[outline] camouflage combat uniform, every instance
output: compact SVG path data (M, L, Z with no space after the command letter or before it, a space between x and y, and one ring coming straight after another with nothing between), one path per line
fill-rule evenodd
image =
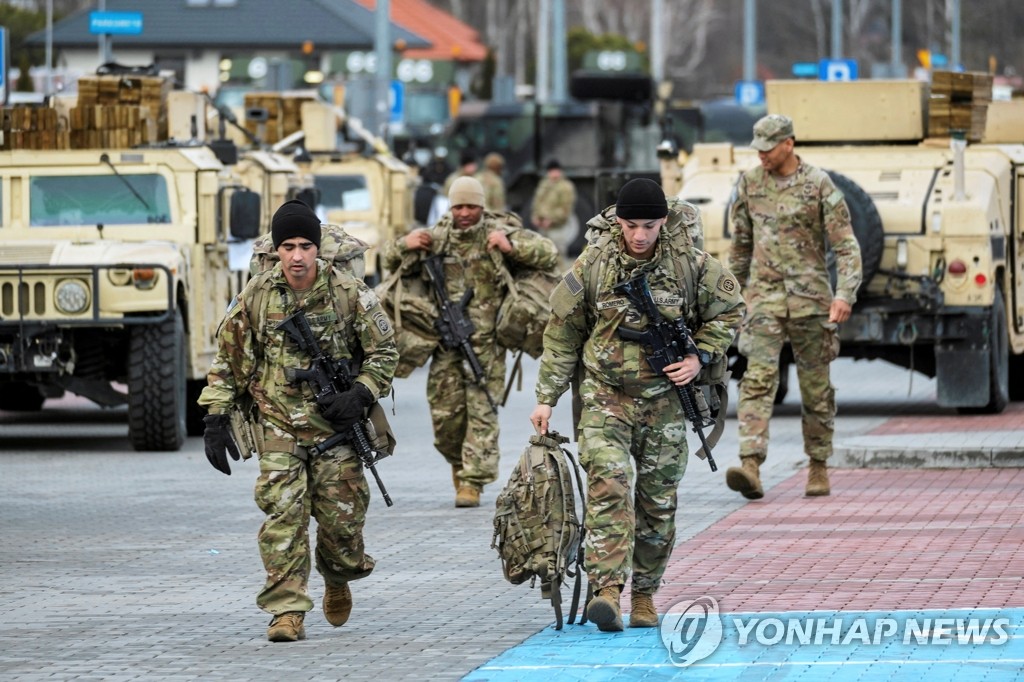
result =
M687 423L671 381L650 369L639 344L619 338L618 327L644 329L647 319L612 288L615 284L644 271L660 312L669 320L684 315L698 347L721 359L731 343L743 313L743 302L735 279L717 260L690 246L681 234L669 241L664 227L651 260L637 261L626 253L620 227L613 225L602 248L600 241L589 244L556 288L551 298L553 315L546 329L536 392L538 404L554 405L569 385L579 361L585 369L580 391L583 409L579 427L580 461L587 473L586 526L586 568L593 590L625 584L632 572L633 592L653 594L658 588L674 544L677 488L688 462ZM635 492L629 491L635 468Z
M849 210L843 196L826 173L801 161L794 175L778 180L759 166L744 173L737 187L738 195L730 212L734 232L729 263L743 288L748 310L739 339L739 350L749 361L740 384L738 412L741 457L752 456L761 464L767 455L769 422L779 381L779 355L788 337L796 360L802 403L802 424L805 452L812 459L824 461L831 455L835 411L834 388L830 382L829 366L840 350L836 324L827 319L833 295L826 263L826 240L836 255L837 283L835 297L853 304L861 281L860 250L851 226Z
M505 231L514 248L505 258L532 268L551 268L557 261L557 250L551 242L530 231L507 223L504 215L485 212L480 222L465 230L454 228L450 211L431 229L433 241L430 252L422 251L423 257L435 253L444 253L444 272L448 295L453 302L459 302L467 288L472 287L474 293L468 304L468 315L476 329L469 341L485 372L488 391L496 400L500 397L505 382L505 350L496 344L495 331L497 313L508 289L495 261L502 256L498 251L487 252L487 234L496 229ZM497 478L499 458L497 414L491 408L483 391L474 381L473 375L460 350L447 350L440 346L433 353L428 375L427 394L433 426L435 447L458 472L460 482L480 489ZM388 244L385 253L385 267L395 270L409 251L402 237Z
M485 209L493 211L506 211L506 194L503 180L500 175L489 169L484 169L477 173L475 177L481 184L484 190L485 198Z
M339 271L332 276L329 263L317 259L317 277L311 289L296 293L288 286L279 262L267 274L253 278L231 306L218 332L219 349L198 402L214 414L225 413L248 393L259 413L254 426L261 432L263 444L259 456L260 474L255 487L255 500L267 517L258 534L258 545L267 573L266 585L256 600L259 607L273 615L312 609L307 587L311 561L308 533L310 515L317 520L316 567L329 585L363 578L374 569L374 559L364 551L363 532L369 493L362 466L349 445L341 445L320 456L311 457L305 448L320 443L335 433L319 412L308 384L294 385L285 377L287 368L308 368L311 359L275 328L283 319L302 307L323 352L337 359L363 358L357 378L377 397L388 394L397 359L392 326L374 294L360 280Z
M567 254L569 246L575 238L578 228L574 210L576 195L575 185L564 176L555 179L545 176L540 182L534 194L531 207L531 214L535 223L537 219L546 219L551 221L550 227L540 232L554 241L563 257Z

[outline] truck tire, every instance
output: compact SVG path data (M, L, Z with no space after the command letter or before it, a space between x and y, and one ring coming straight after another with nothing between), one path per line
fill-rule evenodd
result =
M23 382L0 383L0 411L25 412L35 412L41 409L46 398L37 386Z
M834 171L826 171L838 189L843 192L850 213L852 226L860 248L862 265L862 281L858 292L863 292L880 266L884 248L884 229L881 218L870 196L850 178ZM833 290L836 284L835 257L830 247L827 248L827 261Z
M180 310L176 310L171 317L157 325L135 325L131 331L128 364L128 407L129 437L133 447L140 451L178 451L184 443L186 431L186 339Z
M988 328L990 337L988 370L989 376L989 401L985 406L957 408L960 414L998 414L1004 411L1010 399L1008 330L1004 302L1001 291L997 286L990 314Z

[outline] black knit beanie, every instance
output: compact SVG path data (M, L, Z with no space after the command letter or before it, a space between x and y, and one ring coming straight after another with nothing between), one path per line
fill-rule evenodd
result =
M625 219L656 219L666 217L668 213L667 200L660 186L654 181L644 178L636 178L628 182L621 188L616 205L616 216Z
M282 205L275 213L272 220L272 237L274 249L278 248L283 241L296 237L303 238L316 245L319 250L321 239L321 224L320 220L311 208L301 200L290 200Z

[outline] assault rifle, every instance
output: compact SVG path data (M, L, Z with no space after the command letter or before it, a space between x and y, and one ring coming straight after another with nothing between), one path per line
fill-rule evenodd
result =
M497 405L487 389L485 372L470 342L470 338L475 331L475 327L467 314L466 308L474 293L472 287L468 288L457 305L452 301L447 293L441 253L424 258L423 264L427 272L438 301L439 317L434 323L441 338L441 344L445 349L452 350L457 349L461 351L472 372L475 382L484 393L492 409L497 413Z
M309 369L293 368L286 369L286 376L291 383L306 382L314 394L318 406L324 407L332 396L351 389L353 384L347 359L333 359L322 351L307 320L304 309L300 309L281 322L277 328L285 332L288 337L297 344L300 350L310 355L311 363ZM387 506L393 506L392 501L375 467L375 463L387 455L376 452L368 440L366 423L368 419L356 422L347 433L337 433L309 449L312 454L321 455L340 443L350 442L360 460L373 476Z
M614 291L621 293L642 313L647 315L648 325L645 330L639 331L618 327L618 334L623 339L639 342L644 348L646 360L655 372L664 373L665 367L682 361L686 355L708 356L706 352L699 351L682 316L672 321L665 319L659 311L651 293L645 272L615 285ZM682 405L685 416L700 439L711 470L717 472L717 466L712 456L711 449L703 432L704 428L712 425L715 421L705 422L696 407L692 383L683 386L672 384Z

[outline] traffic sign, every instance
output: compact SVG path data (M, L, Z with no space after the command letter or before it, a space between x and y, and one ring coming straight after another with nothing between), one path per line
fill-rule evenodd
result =
M7 29L0 26L0 104L5 104L7 99L8 83Z
M817 63L811 62L795 62L792 66L792 75L799 78L817 78L819 73L819 67Z
M847 59L834 60L830 59L821 59L818 65L819 69L818 74L819 79L825 81L852 81L858 78L857 60Z
M392 80L390 84L390 123L401 123L403 119L404 109L404 84L398 80Z
M92 11L89 16L89 31L93 34L120 35L140 35L143 31L143 15L139 12L118 12Z
M763 104L765 100L764 82L755 80L747 81L741 80L736 82L735 89L735 97L737 104L744 106L751 106Z

